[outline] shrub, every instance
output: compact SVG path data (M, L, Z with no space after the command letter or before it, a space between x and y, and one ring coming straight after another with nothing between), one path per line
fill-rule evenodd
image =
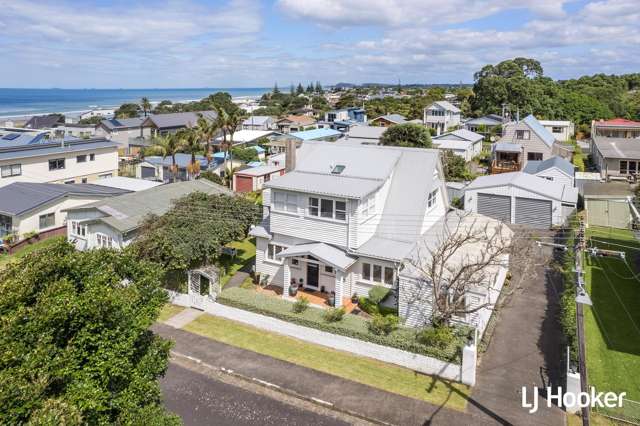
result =
M358 300L358 305L361 310L367 313L372 316L380 313L378 306L372 302L369 298L365 297L360 297L359 302Z
M303 297L302 297L298 299L293 304L292 310L296 313L301 313L305 311L309 306L309 302L307 298Z
M363 317L347 314L338 322L327 322L323 317L325 310L317 309L309 309L299 314L292 312L291 302L275 297L266 295L255 291L238 288L230 288L223 291L218 295L217 302L222 304L275 318L318 330L394 348L414 353L433 357L450 362L461 363L461 349L471 331L467 328L456 328L456 339L447 347L443 349L425 345L416 340L416 329L401 326L387 335L377 335L369 331L368 326L369 321Z
M325 321L330 322L338 322L342 320L345 314L346 313L344 307L339 307L341 308L330 308L326 310L323 314L323 317Z
M431 327L423 329L418 332L416 337L418 341L425 345L432 346L442 349L448 347L455 338L452 328L448 326L439 326L437 327Z
M379 315L374 315L372 319L368 324L369 331L377 335L386 335L390 333L398 328L399 320L398 316L392 315L385 315L385 316L378 314Z
M383 301L390 293L390 289L382 286L377 285L369 290L368 297L373 304L377 305Z

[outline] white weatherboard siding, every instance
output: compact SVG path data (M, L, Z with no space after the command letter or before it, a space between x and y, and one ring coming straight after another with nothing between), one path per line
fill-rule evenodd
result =
M14 218L14 226L17 226L17 231L18 235L23 235L30 232L40 232L63 226L66 222L67 214L64 210L97 201L103 198L68 198L63 200L59 200L46 204L28 212L22 214ZM49 214L54 212L55 222L53 226L46 228L39 228L40 221L39 219L41 215Z
M547 169L536 174L538 176L546 179L549 178L554 182L563 184L573 188L574 184L574 180L573 177L569 176L561 170L556 167L551 168Z
M0 178L0 187L16 182L63 183L69 181L76 183L82 183L82 178L86 178L88 183L95 181L102 175L116 176L118 172L118 154L115 148L89 149L81 151L62 153L58 153L34 157L27 157L15 159L0 160L0 166L15 164L21 164L21 175L9 177ZM49 160L65 158L65 168L56 170L49 170ZM76 158L81 155L86 155L86 161L78 163ZM95 154L95 161L90 161L89 156L91 153Z
M382 218L382 213L391 186L392 176L385 181L381 188L372 195L374 202L374 214L365 216L362 214L367 205L367 200L361 200L358 202L357 215L351 224L352 229L351 234L352 242L351 247L359 247L371 238L374 234Z
M542 161L546 160L552 156L552 146L547 145L525 122L520 122L518 123L511 123L503 127L503 135L499 142L513 143L522 145L523 149L522 165L525 166L528 160L529 153L542 153ZM516 131L519 130L529 131L530 139L516 139Z

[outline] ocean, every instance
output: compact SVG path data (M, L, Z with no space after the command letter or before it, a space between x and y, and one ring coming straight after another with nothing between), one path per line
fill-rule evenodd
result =
M117 107L126 102L139 103L142 97L146 97L152 102L159 102L163 100L169 100L173 102L183 102L199 100L211 94L222 91L227 92L233 97L258 97L272 89L266 88L211 88L177 89L22 89L0 88L0 117L18 117L58 112L72 115L92 109L106 107Z

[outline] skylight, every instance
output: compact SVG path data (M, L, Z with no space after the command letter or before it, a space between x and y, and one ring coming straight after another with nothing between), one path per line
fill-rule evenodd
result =
M335 165L332 170L331 173L334 174L341 174L344 170L347 167L344 165Z

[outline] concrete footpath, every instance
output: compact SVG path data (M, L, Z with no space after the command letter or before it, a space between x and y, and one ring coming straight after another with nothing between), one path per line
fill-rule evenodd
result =
M214 367L232 370L246 377L258 379L281 387L307 397L330 403L337 409L352 413L358 413L369 419L382 423L402 425L464 425L468 424L481 425L496 424L496 420L482 413L476 415L448 409L430 404L426 402L402 396L334 376L222 343L162 324L155 324L152 329L162 336L175 342L174 352L198 359Z

